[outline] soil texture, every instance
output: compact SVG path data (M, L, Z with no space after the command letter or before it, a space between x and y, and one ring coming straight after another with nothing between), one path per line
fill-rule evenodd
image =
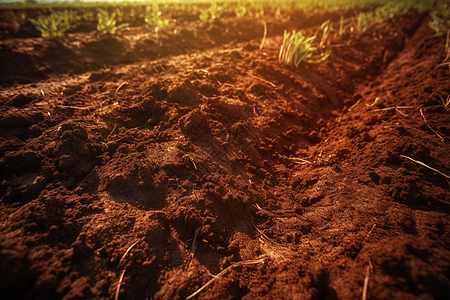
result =
M59 40L44 40L34 33L23 36L3 32L0 42L0 262L2 299L361 299L364 292L368 299L446 299L450 293L450 155L450 113L444 105L450 94L450 71L448 65L439 65L445 58L445 36L436 36L428 26L429 15L411 11L358 35L348 32L333 46L331 55L323 64L292 67L277 62L284 29L296 29L312 34L323 21L340 17L326 12L312 17L294 11L286 21L266 18L267 37L262 45L264 23L255 19L226 17L210 21L185 20L165 28L133 27L123 29L118 36L106 37L92 31L68 33Z

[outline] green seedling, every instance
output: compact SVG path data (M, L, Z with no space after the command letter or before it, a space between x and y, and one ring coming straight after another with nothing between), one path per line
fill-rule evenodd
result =
M57 11L52 8L49 9L49 10L52 15L54 14L63 19L64 23L70 24L71 23L77 19L76 13L72 10L65 9L64 11Z
M240 18L244 17L247 13L247 9L244 3L242 2L238 2L236 7L235 10L236 17Z
M438 11L434 11L430 13L431 19L428 24L429 27L434 31L437 36L439 36L443 35L446 31L450 29L450 17L446 19L447 18L442 17Z
M282 18L281 9L282 8L278 7L275 9L274 15L277 20L281 19Z
M108 13L106 10L100 9L97 15L98 19L97 31L102 32L106 32L107 34L114 35L118 29L129 26L127 23L121 24L117 26L116 27L116 22L115 18L116 14L117 13L113 12L110 17Z
M159 7L155 0L154 2L153 0L151 8L150 6L146 6L146 9L144 19L145 23L152 26L162 27L167 26L171 23L169 19L161 19L162 12Z
M135 19L136 21L137 14L135 9L133 7L130 11L130 19L134 21Z
M69 23L64 21L64 17L60 15L56 14L52 14L48 16L42 16L37 19L39 20L30 19L31 23L35 26L35 28L41 32L41 36L45 38L53 39L61 37L62 33L70 28Z
M208 9L201 9L200 12L199 19L203 21L210 19L210 18L213 19L212 16L211 17Z
M264 7L263 3L254 1L252 1L251 0L250 5L249 15L256 18L259 18L264 16Z
M89 21L93 19L94 19L94 13L89 11L88 12L84 12L81 17L81 19L85 21Z
M355 25L356 32L357 34L361 34L365 32L372 26L373 22L373 14L372 12L368 12L364 13L365 12L361 12L357 15L356 20L356 27Z
M331 53L331 52L315 54L317 48L312 46L312 41L317 37L314 36L307 38L300 32L295 32L289 33L285 30L284 35L283 43L280 49L279 56L279 61L286 64L291 65L298 67L301 62L312 63L320 63L326 60Z
M331 19L330 19L326 21L320 26L320 28L322 31L321 39L319 45L320 48L324 48L325 46L329 46L330 42L329 38L333 29L331 23Z
M374 18L374 23L382 23L391 19L396 15L400 13L402 9L401 5L397 3L393 2L392 2L377 8L375 11Z
M201 9L200 12L199 18L204 21L205 20L211 19L212 20L220 17L222 14L224 10L225 6L218 6L217 3L213 2L210 7L209 7L205 9Z

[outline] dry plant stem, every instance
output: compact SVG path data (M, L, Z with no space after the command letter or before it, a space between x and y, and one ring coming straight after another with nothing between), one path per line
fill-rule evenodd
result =
M368 233L366 237L367 238L368 238L376 226L376 224L374 224Z
M115 298L113 299L118 300L120 291L120 287L125 273L126 271L126 267L122 272L119 278L118 284L116 289Z
M434 130L428 123L426 119L424 114L423 113L422 108L420 108L420 112L423 118L425 123L431 131L437 135L442 142L445 142L445 139Z
M307 160L306 160L299 158L289 158L292 160L297 161L295 162L302 165L305 164L311 164L311 162L310 162Z
M272 243L273 243L258 227L254 224L253 219L251 220L253 225L255 228L259 233L261 237Z
M106 138L107 139L110 137L116 128L117 126L117 124L115 124L113 129L112 130Z
M431 167L420 161L414 160L413 158L403 155L401 155L399 156L410 160L414 162L431 170L438 173L439 174L447 178L448 179L450 179L450 176L436 169Z
M130 83L126 82L122 82L118 87L115 92L116 95L119 91L120 89L120 88L124 86L124 85L128 85Z
M262 263L264 262L264 258L260 258L262 259L252 260L242 261L229 266L218 274L195 292L186 298L186 300L192 299L194 297L198 294L217 279L221 277L228 272L233 268L239 266L254 264Z
M257 79L266 83L267 83L273 87L276 87L276 85L269 81L254 75L247 73L247 75L253 78Z
M379 109L371 110L372 111L376 112L381 111L385 111L401 109L412 109L415 107L409 106L399 106L395 107L392 107Z
M362 296L362 300L366 300L367 298L367 292L369 280L370 270L370 265L368 265L366 269L366 274L364 282L363 292Z
M201 228L202 227L200 227L196 229L194 235L193 242L191 247L191 251L192 255L194 254L197 247L197 239L199 232Z
M190 267L193 261L193 260L197 246L197 239L199 232L201 228L202 227L200 227L195 230L195 231L193 240L190 252L191 252L188 259L185 270L188 270Z
M379 97L376 97L373 103L369 105L369 108L373 107L380 99Z
M397 109L396 108L396 112L404 117L407 117L407 114L403 113L401 110Z
M260 46L260 50L262 50L263 49L266 38L267 32L267 25L265 21L266 20L263 20L264 30L263 38Z
M439 95L442 101L443 105L446 110L450 110L450 94L444 101L444 98L440 95Z
M360 99L354 104L349 108L348 107L348 111L352 111L357 105L359 105L362 99L363 98Z
M193 158L191 157L189 157L191 162L192 162L193 165L196 170L198 170Z
M95 108L95 106L83 107L71 106L59 105L56 107L61 108L67 108L74 109L85 110L89 110Z
M122 263L126 256L135 245L143 239L139 239L136 241L129 247L128 248L120 260L117 268L119 269Z

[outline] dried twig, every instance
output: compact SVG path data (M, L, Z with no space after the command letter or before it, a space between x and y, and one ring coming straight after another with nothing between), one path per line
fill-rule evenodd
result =
M353 110L357 105L359 105L362 100L362 98L361 98L358 100L350 107L348 109L349 112Z
M374 224L366 236L366 238L368 238L376 226L376 224Z
M262 211L262 209L257 203L253 205L257 210Z
M115 124L113 129L112 130L108 135L106 138L107 139L110 137L116 128L117 126L117 124Z
M443 105L446 110L450 110L450 95L448 96L447 97L444 101L444 98L440 95L439 95L442 101Z
M256 230L258 231L261 237L272 243L274 243L268 238L270 237L268 237L254 224L253 219L251 221Z
M423 113L422 108L420 108L420 112L423 118L425 123L431 131L437 135L442 142L445 142L445 139L434 130L428 123L426 119L424 114Z
M190 160L192 163L195 169L198 170L193 158L189 156Z
M142 240L143 239L139 239L136 241L130 246L128 248L125 252L121 259L120 259L117 269L119 269L126 256L134 246Z
M431 170L438 173L439 174L447 178L448 179L450 179L450 176L436 169L431 167L420 161L414 160L413 158L403 155L401 155L399 156L410 160L414 162Z
M204 289L211 284L217 279L221 277L232 269L232 268L240 266L253 264L264 263L264 258L260 258L262 259L252 260L242 261L229 266L214 277L196 291L186 298L186 300L192 299L194 297L198 294Z
M302 164L311 164L311 162L307 160L299 158L289 158L292 160L296 161L296 163L304 165Z
M402 109L412 109L415 107L409 106L399 106L395 107L392 107L379 109L369 110L375 112L381 111L385 111Z
M197 240L199 232L201 228L202 227L200 227L195 230L194 237L193 239L189 257L186 266L185 264L186 269L184 270L188 270L190 267L192 263L195 253L197 246Z
M247 75L253 78L257 79L266 83L272 86L272 87L276 87L276 85L269 81L257 76L253 75L249 73Z
M196 229L194 235L193 242L191 248L191 254L194 255L195 253L195 251L197 247L197 239L199 232L201 228L202 227L200 227Z
M369 105L370 104L366 104L366 106L368 106L370 108L374 106L380 99L380 97L377 97L375 98L373 103Z
M116 95L118 92L119 92L120 88L124 86L124 85L128 85L129 84L126 80L125 82L122 82L118 87L115 92Z
M57 105L57 108L67 108L72 109L85 110L89 110L95 108L95 106L82 107L72 106L61 105Z
M368 265L366 269L366 274L364 282L363 292L362 296L362 300L366 300L367 298L367 292L369 280L370 270L370 265Z
M125 273L126 271L126 267L122 272L119 278L119 281L116 289L115 298L113 299L118 300L120 291L120 287Z
M264 29L264 33L262 41L260 46L260 50L262 50L263 49L266 38L267 32L267 25L264 19L263 21Z

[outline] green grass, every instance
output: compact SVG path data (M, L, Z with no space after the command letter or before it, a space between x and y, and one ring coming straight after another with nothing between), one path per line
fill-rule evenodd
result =
M115 18L116 16L116 12L114 12L110 15L109 16L108 11L101 9L100 8L97 15L98 21L97 30L100 32L104 32L110 35L114 35L118 29L128 26L126 23L116 26L116 22Z
M160 27L168 26L171 20L167 19L163 19L161 18L162 12L157 2L153 1L151 5L152 6L146 6L145 11L144 20L148 25Z
M279 61L284 64L291 65L297 67L303 62L314 64L321 63L327 59L331 52L324 53L318 48L313 46L312 42L316 39L316 36L306 37L300 32L293 31L291 34L286 31L285 30L284 35L283 43L279 52Z
M373 25L374 21L374 17L373 12L368 11L370 12L359 12L357 16L356 15L355 29L357 34L361 34L364 33Z
M226 7L226 4L218 4L214 1L209 7L205 8L199 8L200 12L199 19L202 20L209 20L209 19L213 20L220 17L223 13Z
M62 33L70 28L70 25L67 18L60 14L54 13L48 16L42 16L37 19L30 19L31 23L34 25L37 30L41 32L41 36L45 38L53 39L61 37Z

